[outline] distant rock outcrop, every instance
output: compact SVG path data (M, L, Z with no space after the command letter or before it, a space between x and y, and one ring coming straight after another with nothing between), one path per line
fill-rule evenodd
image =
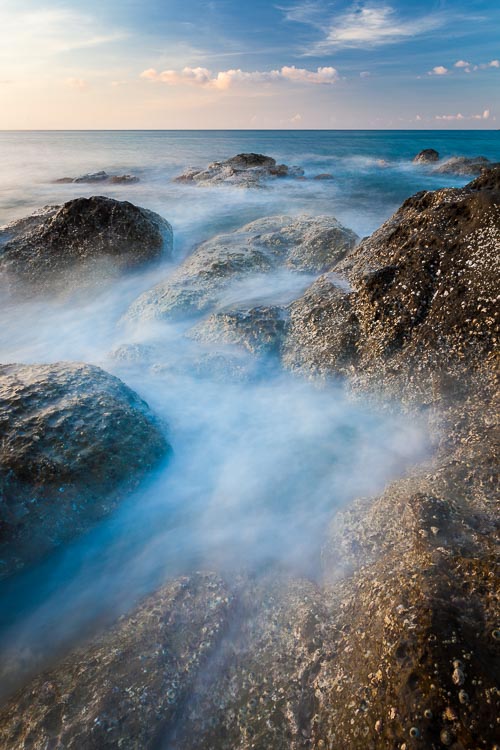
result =
M471 158L461 156L459 157L452 157L434 168L432 173L439 174L448 174L468 176L479 175L485 168L494 166L486 157L480 156Z
M261 154L249 153L241 153L222 162L213 162L204 169L190 168L174 179L175 182L209 186L223 184L233 185L239 187L260 187L267 181L274 178L295 177L303 177L304 171L299 167L289 167L283 164L277 164L275 159Z
M57 184L66 184L70 183L83 184L94 184L98 183L119 184L134 184L139 182L139 178L137 176L128 174L118 175L110 175L104 171L100 171L98 172L85 174L75 178L68 177L60 178L54 181Z
M0 229L0 273L14 282L18 281L42 290L46 286L50 287L62 280L67 285L68 276L89 268L93 262L100 264L100 271L104 274L106 262L113 269L129 269L160 258L169 256L172 250L172 229L169 223L157 214L126 201L119 201L105 197L94 196L89 198L77 198L59 206L50 206Z
M107 514L170 449L157 422L144 402L117 378L94 366L70 363L41 365L0 365L0 421L2 433L0 448L0 578L44 555L62 542L86 529L99 518Z
M414 163L422 164L426 164L433 163L439 161L439 153L435 149L429 148L421 150L413 159Z

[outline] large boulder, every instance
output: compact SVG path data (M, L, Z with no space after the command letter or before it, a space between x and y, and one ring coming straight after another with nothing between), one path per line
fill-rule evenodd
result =
M41 365L6 365L0 367L0 420L2 441L0 447L0 576L5 575L42 556L65 540L89 527L94 521L110 512L124 495L132 490L151 468L167 455L170 449L160 426L144 402L117 378L94 366L70 363Z
M257 220L235 231L220 235L198 246L194 251L170 277L142 295L131 305L128 315L133 318L162 318L185 315L207 311L221 300L224 290L233 282L255 274L266 272L282 267L297 271L316 272L339 260L355 245L358 238L355 233L341 225L335 218L327 216L275 216Z
M326 277L315 284L296 304L293 313L289 340L286 349L289 361L307 369L336 371L334 363L340 359L343 368L350 361L364 380L399 382L401 376L431 390L430 372L452 371L466 363L469 369L489 355L495 347L500 241L500 169L488 172L464 188L422 192L408 199L386 223L333 267L349 284L351 289L332 290ZM337 331L345 328L347 319L351 333L340 347Z
M261 187L268 179L288 177L303 177L304 171L298 167L289 167L283 164L277 164L275 159L261 154L251 153L241 153L222 162L213 162L204 169L190 168L174 179L175 182L208 186L223 184L233 185L239 187Z
M439 153L435 149L429 148L421 151L413 158L413 163L421 164L425 164L434 163L440 160Z
M33 289L55 284L60 280L66 283L70 274L88 272L97 263L101 273L107 268L130 269L172 254L172 229L169 223L152 211L138 207L127 201L119 201L105 197L94 196L90 198L77 198L59 206L50 206L0 229L0 275L30 285Z

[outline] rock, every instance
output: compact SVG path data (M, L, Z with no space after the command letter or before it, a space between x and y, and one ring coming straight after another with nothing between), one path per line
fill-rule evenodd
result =
M319 271L344 256L357 240L355 233L344 227L332 217L324 216L315 217L307 216L292 217L286 216L274 216L255 221L235 231L220 235L198 246L193 252L170 277L139 297L131 306L128 316L132 318L163 318L205 312L218 303L229 284L254 274L266 272L281 267L286 267L299 271Z
M42 365L6 365L0 367L0 422L2 426L2 441L0 447L0 575L6 575L39 558L64 541L88 528L92 523L112 510L124 495L131 491L152 467L168 455L170 448L159 425L144 402L117 378L94 366L81 364L61 363Z
M286 309L280 307L266 306L247 309L231 309L212 314L189 330L188 337L208 343L238 345L242 346L251 353L261 355L279 353L286 328L288 316Z
M100 171L95 173L90 173L74 178L66 177L55 180L56 184L80 183L87 184L103 183L116 184L134 184L139 182L139 178L136 176L128 174L120 175L110 175L104 171Z
M435 149L429 148L421 151L413 158L413 163L422 164L426 164L433 163L439 161L440 155Z
M275 159L261 154L249 153L242 153L222 162L213 162L205 169L190 168L173 180L177 182L187 184L208 185L228 184L240 187L261 187L268 179L288 177L301 177L304 173L300 167L289 167L283 164L277 165Z
M337 347L336 328L343 327L348 314L353 334L358 328L357 341L347 337L345 355L341 358L343 372L350 356L360 378L384 383L389 389L391 382L399 392L404 381L409 392L417 387L431 391L439 372L446 372L450 388L460 375L452 375L455 367L462 370L466 359L469 370L494 350L496 305L500 235L500 192L497 187L500 170L487 173L461 190L450 189L419 193L406 201L393 217L371 236L363 241L332 268L347 279L354 291L348 295L349 311L346 297L338 294L329 302L324 292L331 289L327 283L314 286L295 305L291 320L289 345L285 344L284 351L303 349L299 356L305 369L329 369L337 359L338 353L331 359L332 346Z
M330 180L334 179L334 176L330 173L321 173L316 175L312 178L315 180Z
M209 667L214 649L227 625L233 606L233 596L221 579L212 574L197 573L169 583L105 632L21 689L0 711L0 746L12 750L23 750L29 745L34 750L56 747L54 737L60 747L84 750L120 748L124 750L152 748L174 725L179 712L192 694L198 675Z
M69 276L87 271L98 262L100 271L105 275L107 263L113 269L126 269L135 267L171 254L172 248L172 229L169 223L153 212L126 202L104 197L91 197L72 200L60 206L50 206L0 229L0 274L39 289L62 281L63 287L67 282Z
M481 173L484 168L489 166L490 162L485 156L472 157L474 158L462 157L452 157L433 169L433 173L438 174L445 174L462 175L466 176L471 175L477 175Z

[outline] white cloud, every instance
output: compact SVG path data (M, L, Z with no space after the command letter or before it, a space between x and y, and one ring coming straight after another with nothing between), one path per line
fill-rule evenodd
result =
M290 122L294 124L296 124L302 121L302 115L297 113L292 118L291 116Z
M435 66L432 70L428 72L428 75L436 75L440 76L445 75L449 72L447 68L443 66Z
M359 74L361 78L367 78L371 76L371 73L368 71L363 71Z
M250 83L268 83L282 81L289 81L293 83L328 85L336 83L339 77L336 69L332 67L320 67L315 71L283 65L282 69L269 71L244 71L240 69L233 69L212 74L209 69L200 67L194 68L186 67L180 71L170 70L159 72L152 68L146 70L141 73L141 77L156 82L161 82L172 86L185 85L192 85L221 90L227 90L235 85Z
M89 89L89 83L85 79L79 78L71 77L66 79L66 83L69 87L80 91L84 91Z
M353 6L345 13L340 15L331 21L325 38L315 43L307 53L310 55L327 52L342 48L372 47L399 42L420 35L438 28L444 24L444 17L439 14L431 14L409 20L402 20L391 6L385 5L366 4Z
M468 68L472 65L470 63L463 60L458 60L460 61L455 62L454 67L461 68Z
M466 116L460 113L454 114L435 115L436 120L450 121L473 120L488 120L491 114L489 109L485 109L482 114L474 114Z
M494 60L493 60L488 63L488 67L500 68L500 60L496 59Z

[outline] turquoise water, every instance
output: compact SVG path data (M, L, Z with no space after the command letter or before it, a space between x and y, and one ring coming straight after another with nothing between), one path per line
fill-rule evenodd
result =
M67 301L20 298L0 307L0 362L84 361L103 366L138 391L168 426L175 459L87 535L68 544L38 566L0 584L0 683L6 691L69 645L78 642L104 618L129 609L140 596L174 574L202 566L212 569L263 568L278 563L315 576L324 531L334 511L355 497L375 492L429 449L425 429L399 414L358 402L354 405L340 383L319 388L280 371L276 363L252 363L248 381L229 383L195 373L190 363L202 353L200 344L183 338L187 323L123 326L122 315L140 292L167 276L199 240L258 217L279 213L332 214L362 236L375 230L409 195L419 190L465 184L466 179L437 176L410 161L421 148L434 147L443 155L482 155L500 162L500 135L496 132L368 132L364 131L292 132L4 132L0 133L0 225L40 207L99 192L156 210L174 225L176 261L116 280L83 297ZM233 187L200 188L172 183L172 177L189 165L200 166L245 151L264 152L287 164L303 166L307 179L321 172L332 172L334 181L275 180L264 190L244 190ZM116 187L54 184L55 179L103 169L110 173L133 173L140 177L139 184ZM160 367L152 370L148 363L122 364L112 357L114 347L131 342L160 346ZM264 285L272 304L274 295L299 296L312 279L283 274L254 279L255 288Z

